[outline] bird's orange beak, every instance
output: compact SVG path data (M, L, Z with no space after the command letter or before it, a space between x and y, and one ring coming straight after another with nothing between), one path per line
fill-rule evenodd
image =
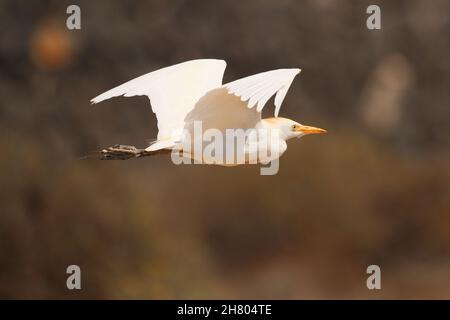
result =
M306 126L300 125L301 126L297 126L295 130L301 132L305 134L323 134L327 132L327 130L320 128L310 126Z

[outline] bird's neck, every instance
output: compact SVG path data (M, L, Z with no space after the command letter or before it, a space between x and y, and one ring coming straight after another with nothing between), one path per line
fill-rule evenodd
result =
M285 141L291 138L291 137L286 136L280 126L280 118L276 118L273 117L269 118L261 119L257 126L258 129L262 129L267 130L269 134L273 134L280 139Z

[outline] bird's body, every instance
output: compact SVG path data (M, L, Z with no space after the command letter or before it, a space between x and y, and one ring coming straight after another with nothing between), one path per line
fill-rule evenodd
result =
M301 69L281 69L260 73L222 85L222 78L226 65L225 61L213 59L202 59L189 61L155 71L129 81L94 98L90 102L95 103L117 96L147 95L158 120L158 133L157 140L144 150L148 153L163 150L171 150L181 152L183 157L196 160L197 162L232 166L247 163L267 163L280 157L287 149L286 140L312 133L324 133L323 129L305 126L289 119L278 117L280 106L295 76L299 73ZM275 118L261 119L261 111L266 103L275 94Z
M233 166L241 164L250 164L261 163L265 164L280 157L287 150L287 144L284 138L279 135L278 129L275 124L279 122L289 120L284 118L270 118L268 119L262 119L252 128L245 130L241 128L237 129L231 129L219 130L215 128L209 128L202 134L196 134L194 129L189 130L182 136L182 140L179 146L185 158L194 160L198 163L213 164L229 166ZM208 153L208 145L213 147Z

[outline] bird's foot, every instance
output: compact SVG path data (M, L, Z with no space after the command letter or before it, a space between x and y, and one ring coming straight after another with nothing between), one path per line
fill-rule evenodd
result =
M145 150L143 149L139 149L134 146L116 144L112 147L109 147L101 151L101 159L104 160L124 160L132 158L140 157L143 152L144 154Z
M135 146L125 145L124 145L117 144L112 147L113 148L117 150L127 151L136 152L138 150Z
M100 151L100 160L125 160L133 158L138 158L147 156L151 156L161 154L167 154L172 151L169 149L164 149L152 151L148 151L144 149L139 149L134 146L116 144L112 147L109 147Z

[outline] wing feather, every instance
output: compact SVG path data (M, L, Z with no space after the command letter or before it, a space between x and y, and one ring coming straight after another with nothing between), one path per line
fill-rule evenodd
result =
M153 112L155 113L158 121L158 140L177 139L177 135L183 130L185 116L193 109L197 101L207 92L222 85L222 79L226 64L224 60L210 59L200 59L185 62L154 71L131 80L99 95L90 101L95 104L113 97L122 96L129 97L146 95L150 100Z
M212 90L207 93L197 102L195 106L187 115L185 121L185 128L192 134L195 121L201 121L203 130L214 128L224 131L227 129L243 129L254 128L261 119L261 111L269 99L276 94L275 99L275 104L276 108L275 113L277 117L282 102L294 78L300 71L300 69L280 69L254 75L234 81Z
M277 117L282 103L292 82L295 77L301 70L297 68L293 68L291 69L281 69L264 72L244 78L233 81L224 85L228 92L237 96L243 101L248 101L248 108L252 108L256 105L259 112L263 109L268 100L275 94L275 116Z

